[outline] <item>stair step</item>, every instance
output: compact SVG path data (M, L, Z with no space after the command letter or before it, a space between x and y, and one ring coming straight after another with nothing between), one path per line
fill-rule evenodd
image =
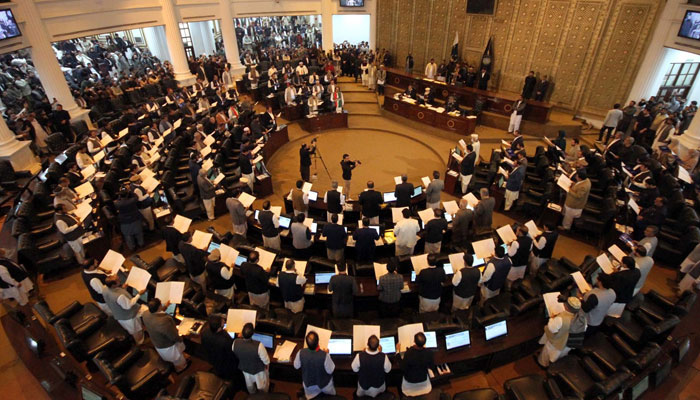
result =
M375 104L360 103L349 103L345 102L344 108L348 111L350 115L355 114L363 114L380 115L380 111L379 107Z
M372 103L377 104L377 98L375 93L369 91L361 92L354 92L344 92L344 98L346 103Z

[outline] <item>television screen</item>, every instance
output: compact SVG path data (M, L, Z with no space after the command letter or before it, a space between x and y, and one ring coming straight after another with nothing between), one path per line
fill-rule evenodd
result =
M682 37L696 40L700 40L700 12L698 11L687 10L679 31L678 36Z
M10 9L2 9L0 12L0 40L12 38L17 37L21 35L19 28Z
M476 14L493 15L495 10L495 0L467 0L467 14Z
M364 5L364 0L340 0L340 6L343 7L363 7Z

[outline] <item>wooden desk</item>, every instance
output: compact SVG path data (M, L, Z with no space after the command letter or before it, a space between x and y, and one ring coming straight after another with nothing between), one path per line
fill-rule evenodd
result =
M469 118L458 116L453 116L445 113L441 113L422 106L395 99L392 97L385 97L383 108L386 110L406 118L442 129L454 132L463 135L470 135L475 131L476 123L476 117Z
M312 118L302 118L300 121L300 125L303 130L313 133L331 129L346 128L348 127L348 114L346 110L341 113L326 113L320 114L316 117Z
M469 107L474 107L476 100L480 97L484 102L482 110L510 116L513 102L517 100L517 95L480 90L475 88L454 86L435 81L429 81L418 75L408 74L403 71L389 68L387 72L387 79L386 84L405 90L410 83L416 89L416 93L423 93L426 87L430 87L438 99L447 100L449 96L454 95L460 104ZM528 99L523 119L540 123L546 123L549 119L552 106L548 103Z
M274 132L270 135L268 140L262 150L263 157L266 162L270 159L275 152L284 145L289 142L288 129L286 125L284 127Z
M304 117L303 112L303 104L298 104L295 106L286 106L282 108L282 117L288 121L293 121L301 119Z

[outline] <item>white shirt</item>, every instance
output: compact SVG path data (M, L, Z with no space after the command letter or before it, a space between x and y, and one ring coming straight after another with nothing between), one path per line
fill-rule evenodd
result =
M420 230L419 226L418 221L412 218L405 218L398 222L397 222L394 228L394 234L396 238L396 245L399 246L410 247L414 247L418 240L417 234Z
M298 74L303 76L308 74L308 70L306 66L304 65L300 65L302 66L297 66L295 70Z
M0 266L0 280L1 280L14 287L18 286L20 282L18 282L12 278L8 270L5 266L1 265Z
M341 193L340 196L340 204L343 205L345 204L345 195ZM327 197L328 193L327 191L324 195L324 203L328 203Z
M425 74L428 79L434 79L437 69L437 64L433 62L434 63L429 63L426 65Z
M127 296L122 294L117 299L117 304L124 309L127 310L131 309L138 301L140 296L128 297Z
M322 392L321 388L316 385L309 387L302 383L308 398L309 397L314 397ZM326 353L326 357L324 363L324 369L327 374L332 374L335 368L335 365L328 353ZM300 357L301 351L298 351L295 357L293 365L295 369L299 369L302 367ZM333 383L332 379L329 384Z
M296 280L295 283L300 286L305 285L307 281L307 280L305 277L305 276L297 274ZM296 273L296 271L290 271L286 270L283 272L288 273ZM276 286L279 287L279 280L278 278Z

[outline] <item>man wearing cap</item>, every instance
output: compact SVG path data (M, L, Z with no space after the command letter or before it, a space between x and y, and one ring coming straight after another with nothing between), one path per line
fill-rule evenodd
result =
M539 342L543 347L537 359L538 363L545 368L562 357L566 356L571 349L567 345L572 324L574 317L579 311L581 307L581 303L579 299L575 297L569 297L564 305L565 310L555 316L551 316L546 327L544 329L544 333Z
M210 283L216 294L232 299L234 294L234 282L232 278L233 269L220 261L220 249L215 249L208 255L205 267Z
M131 191L137 198L137 206L139 211L147 223L149 231L153 231L155 228L154 216L152 210L152 206L153 200L145 189L140 185L142 182L141 177L137 174L133 174L130 178L130 187Z

